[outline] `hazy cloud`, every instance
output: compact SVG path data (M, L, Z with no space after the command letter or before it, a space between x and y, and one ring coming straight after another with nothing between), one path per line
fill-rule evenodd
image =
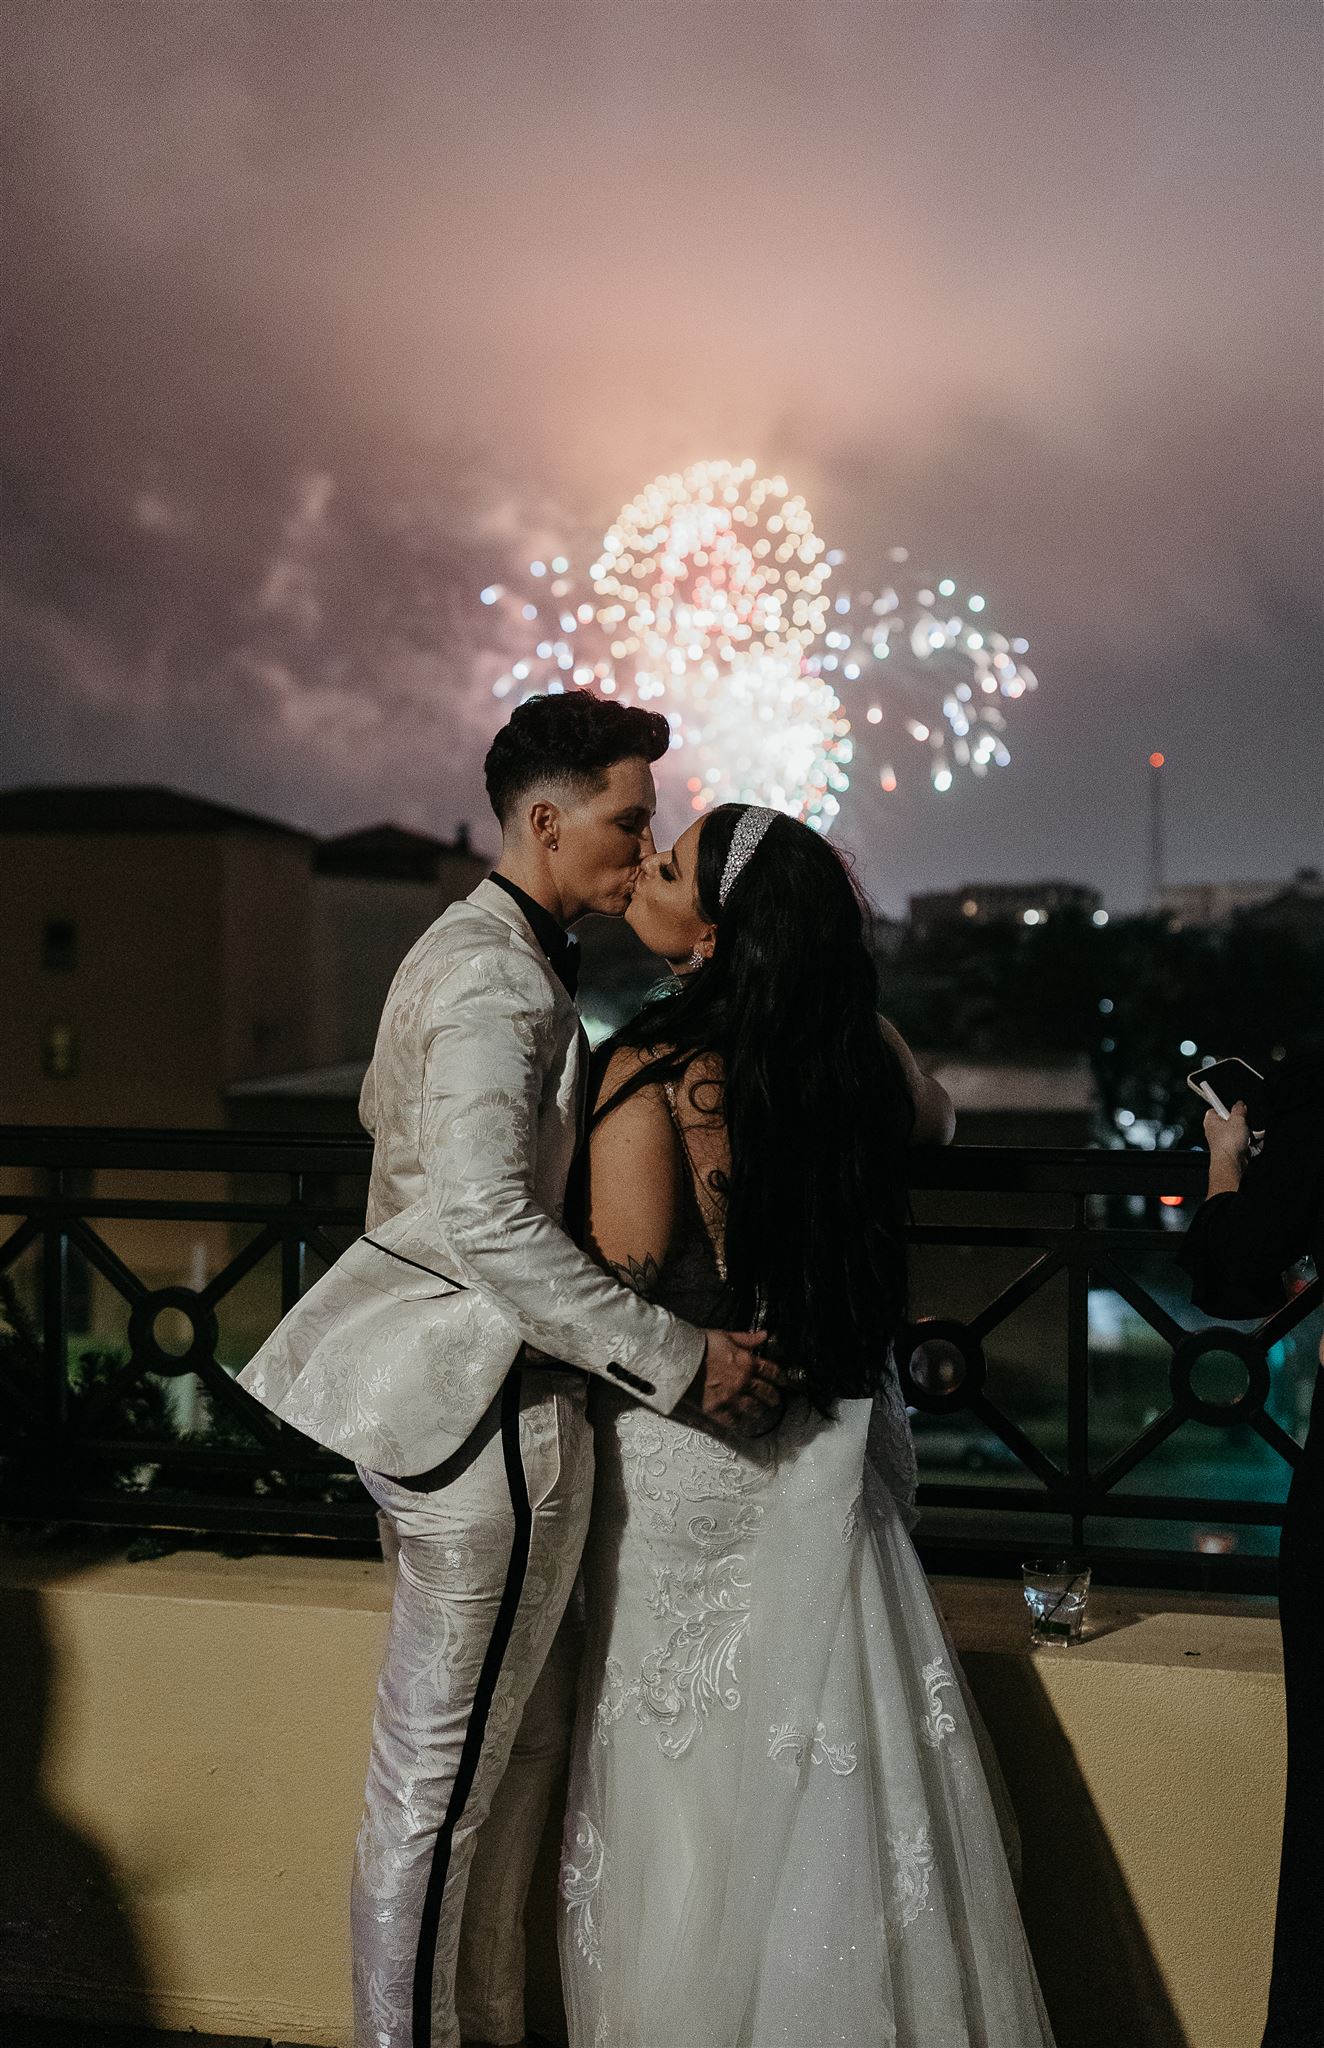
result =
M1320 854L1321 260L1317 225L1324 18L1312 5L909 5L298 5L10 7L4 96L9 142L0 440L7 780L152 775L327 828L389 814L442 827L480 815L476 771L496 710L479 588L531 545L598 527L653 473L707 453L750 454L791 473L865 581L894 541L971 577L1031 636L1042 689L1020 722L1015 768L954 802L861 800L843 822L885 894L970 872L1058 869L1124 892L1137 883L1141 747L1164 743L1174 758L1173 867L1274 872Z

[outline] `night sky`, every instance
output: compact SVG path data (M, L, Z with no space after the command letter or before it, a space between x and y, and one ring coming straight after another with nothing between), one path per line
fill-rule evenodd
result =
M328 832L386 818L445 833L466 818L491 840L477 772L500 708L479 587L564 535L595 534L654 473L718 455L784 471L863 584L895 544L987 593L990 613L1028 637L1040 692L1015 710L1013 766L938 798L916 777L888 800L863 785L837 827L882 903L967 879L1057 876L1095 883L1120 908L1139 902L1145 878L1145 756L1165 750L1172 879L1281 875L1324 858L1324 256L1324 10L1263 0L1066 4L912 0L912 4L358 5L12 5L3 10L4 302L0 333L0 598L4 611L0 781L160 781Z

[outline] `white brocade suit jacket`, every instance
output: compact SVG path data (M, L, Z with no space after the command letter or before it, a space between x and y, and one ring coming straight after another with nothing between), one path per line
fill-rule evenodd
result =
M360 1118L375 1140L365 1232L301 1298L239 1376L246 1391L303 1433L371 1470L402 1477L426 1472L459 1450L498 1392L522 1342L614 1382L657 1411L669 1413L702 1365L703 1334L614 1281L571 1241L561 1224L569 1171L581 1137L589 1051L576 1011L513 898L487 879L424 932L400 966L387 998L360 1103Z

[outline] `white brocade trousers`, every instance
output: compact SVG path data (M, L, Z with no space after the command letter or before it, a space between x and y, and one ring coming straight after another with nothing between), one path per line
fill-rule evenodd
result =
M351 1892L355 2048L460 2048L461 2039L513 2045L524 2038L524 1904L552 1792L568 1746L575 1682L573 1641L561 1625L580 1560L592 1501L592 1439L585 1411L586 1384L569 1375L513 1370L477 1454L445 1485L424 1491L360 1468L360 1477L379 1506L384 1552L396 1575Z

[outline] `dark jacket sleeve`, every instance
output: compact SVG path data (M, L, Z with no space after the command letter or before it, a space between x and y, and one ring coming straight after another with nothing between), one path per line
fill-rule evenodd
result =
M1191 1277L1194 1304L1210 1316L1242 1319L1270 1314L1286 1301L1282 1272L1318 1244L1324 1207L1324 1056L1304 1056L1281 1067L1271 1081L1262 1151L1247 1164L1238 1192L1212 1196L1197 1212L1176 1259Z

